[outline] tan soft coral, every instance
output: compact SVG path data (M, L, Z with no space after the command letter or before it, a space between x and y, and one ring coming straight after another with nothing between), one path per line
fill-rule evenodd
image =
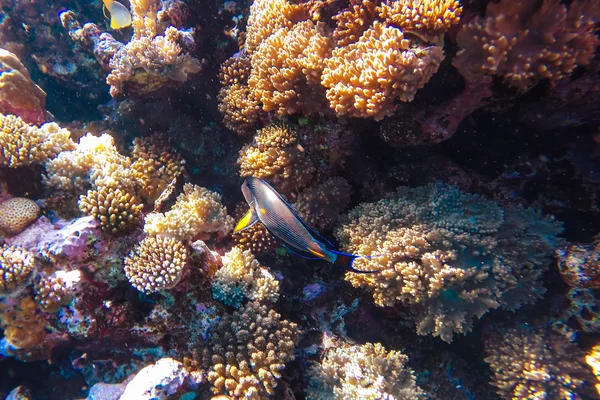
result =
M287 195L307 185L310 181L314 172L314 168L311 162L302 149L298 147L296 131L288 125L282 124L271 124L257 132L255 139L256 144L248 145L241 149L238 161L240 168L240 176L245 177L252 176L264 179L274 185L276 189Z
M535 211L520 208L502 209L495 203L479 196L462 193L454 187L433 184L415 189L399 188L395 196L373 203L360 205L349 213L347 221L340 225L336 233L345 251L375 257L355 260L354 268L381 272L372 274L347 273L346 278L353 286L363 288L372 293L375 303L381 306L392 306L398 303L409 305L413 309L418 334L431 333L449 342L454 333L465 333L471 330L474 317L479 318L491 309L500 307L511 310L540 299L544 291L541 280L555 248L563 242L557 236L562 230L562 226L551 218L544 218Z
M546 0L539 2L534 0L518 1L503 0L498 3L490 3L487 7L485 17L476 17L463 26L456 39L461 49L453 63L464 76L470 79L476 79L478 75L487 74L501 76L507 84L521 90L526 90L542 79L548 79L553 83L571 74L578 65L586 65L590 62L599 43L595 27L600 17L600 9L594 0L577 0L571 3L568 8L558 0Z
M594 382L594 377L592 373L586 366L584 360L584 353L579 350L576 345L567 341L564 337L554 334L549 330L543 329L534 329L522 325L517 328L502 330L486 339L485 346L487 356L484 360L490 365L493 375L491 384L496 387L499 395L505 399L583 399L582 394L585 382Z
M13 294L29 282L29 279L34 271L35 267L35 261L33 253L16 246L1 245L0 250L0 297L3 296Z
M141 292L150 293L175 286L181 278L187 263L188 253L187 247L180 240L158 237L148 237L141 241L125 260L125 273L130 283Z
M412 101L418 89L422 88L437 70L444 57L442 48L438 46L416 47L406 38L401 30L375 22L356 42L344 47L336 48L328 60L322 76L322 83L327 89L326 95L331 107L339 115L346 115L365 118L372 117L377 121L394 113L396 100L407 102Z
M293 7L289 4L287 0L254 0L250 8L250 14L248 19L245 44L245 48L248 54L252 54L266 38L281 28L289 28L293 25L290 19L294 11Z
M0 166L5 166L13 168L43 163L59 154L60 152L74 149L75 145L70 138L70 133L68 130L61 128L55 123L48 123L43 125L39 128L26 123L19 117L12 115L6 115L0 114Z
M319 400L332 398L339 399L356 399L367 400L392 399L414 399L423 398L425 394L416 384L414 373L411 369L407 367L408 357L399 351L388 351L379 343L367 343L363 345L343 345L328 349L320 364L312 368L309 374L310 385L307 391L307 399L312 400Z
M233 399L264 399L274 395L277 382L286 363L294 359L294 349L299 339L299 329L295 323L281 319L280 314L257 302L252 302L230 315L224 315L211 333L208 345L203 352L203 365L209 370L208 378L212 385L212 391L216 394L224 394Z
M336 42L337 46L344 46L356 42L360 37L371 25L377 16L377 6L380 1L372 0L351 0L348 8L343 10L332 18L336 21L336 28L333 33L333 38Z
M343 178L335 177L327 180L323 183L312 187L301 192L293 206L304 220L312 227L319 229L331 229L337 221L340 215L350 203L351 188L347 181Z
M167 213L151 213L146 216L144 230L148 235L159 236L191 241L202 235L214 233L226 234L230 232L233 227L234 219L227 214L227 210L222 204L220 195L207 189L189 183L184 185L184 191L177 198L175 205Z

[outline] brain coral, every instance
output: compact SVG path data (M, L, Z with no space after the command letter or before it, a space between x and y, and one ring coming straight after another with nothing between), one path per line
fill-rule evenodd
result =
M138 290L147 293L156 292L163 289L174 287L180 280L187 262L188 250L186 246L180 241L172 238L152 237L148 237L141 241L125 260L125 273L130 283Z
M485 343L486 356L485 361L489 364L493 374L491 384L496 387L499 395L504 399L583 399L580 395L584 390L584 382L594 382L595 378L590 370L586 368L584 360L584 353L579 350L576 345L567 341L564 337L552 334L548 329L533 329L523 324L514 329L504 329L490 336Z
M346 277L354 286L364 288L372 293L376 304L380 306L392 306L399 302L413 308L418 334L432 333L450 343L453 333L465 333L471 330L474 317L480 317L488 311L499 307L514 310L527 303L535 302L545 292L541 279L554 250L563 241L556 236L562 231L562 225L551 218L542 218L540 214L530 209L516 208L502 209L494 202L475 195L462 193L458 189L440 184L433 184L415 189L400 187L394 196L374 203L360 205L351 211L344 222L337 229L336 234L345 250L355 254L378 255L370 259L358 259L354 264L357 269L381 271L376 274L361 274L347 273Z
M377 400L382 399L416 399L424 397L424 392L416 385L416 381L413 371L407 367L408 357L398 351L388 351L380 344L367 343L363 345L347 345L328 349L320 364L313 367L310 372L310 385L307 391L307 399L312 400L345 399Z
M13 246L2 245L0 253L0 296L8 295L27 283L35 267L35 262L34 255L25 249Z
M223 256L223 266L215 275L212 284L212 292L215 299L235 308L239 308L244 300L253 300L261 302L276 302L279 297L279 283L268 269L260 265L253 255L249 250L243 250L239 247L235 247Z
M294 359L294 348L299 339L299 331L295 323L285 320L275 311L257 302L252 302L230 315L224 315L210 334L208 346L203 350L203 365L209 370L208 378L212 385L212 391L216 394L224 394L233 399L264 399L274 395L274 389L281 376L281 372L285 367L285 363Z
M486 9L485 17L476 17L463 26L457 36L457 41L461 48L453 63L466 78L473 79L482 74L500 75L508 85L522 90L526 90L541 79L549 79L552 83L571 74L578 65L587 65L592 58L599 43L595 27L600 17L600 8L595 0L576 0L570 3L568 9L560 0L533 0L519 1L503 0L497 3L489 3Z
M218 193L188 183L184 185L183 193L178 196L175 204L167 213L151 213L146 216L144 230L147 234L176 238L180 240L192 240L201 234L219 233L226 234L232 230L234 221L227 213L226 209L221 202L221 197Z
M0 231L8 235L15 235L23 231L28 226L37 220L41 213L40 207L32 200L25 198L12 198L1 203L0 204Z
M71 140L69 131L61 128L55 123L48 123L39 128L35 126L29 125L20 118L13 115L4 115L0 114L0 166L7 166L13 168L36 164L40 164L54 157L61 152L74 149L75 145Z

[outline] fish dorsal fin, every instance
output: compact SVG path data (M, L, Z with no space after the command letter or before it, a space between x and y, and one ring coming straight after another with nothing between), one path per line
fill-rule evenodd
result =
M248 211L239 221L235 227L233 233L238 233L243 231L249 228L255 224L259 219L254 207L251 205Z

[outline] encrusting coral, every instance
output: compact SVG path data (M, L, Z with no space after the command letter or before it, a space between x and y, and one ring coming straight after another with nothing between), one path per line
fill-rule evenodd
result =
M331 229L335 224L340 215L350 203L351 187L345 179L339 177L335 177L327 180L321 184L314 186L303 191L299 194L296 201L293 206L308 225L318 229Z
M27 284L35 268L35 261L33 253L19 247L13 246L2 245L0 253L0 296L11 295L21 287Z
M586 381L592 383L595 377L585 364L583 352L579 350L575 344L569 342L563 337L542 329L534 329L521 325L517 328L504 329L491 335L485 342L485 348L487 355L485 361L489 364L493 374L491 384L497 388L497 392L503 399L582 399L581 392Z
M217 271L212 282L212 288L213 298L235 308L240 308L244 301L249 300L261 302L274 303L279 299L279 283L272 273L258 262L249 250L244 250L236 246L223 256L223 267Z
M32 200L25 198L11 198L0 203L0 232L9 235L15 235L23 231L28 226L37 220L41 213L40 207Z
M355 399L368 400L391 399L414 399L423 398L425 393L416 385L416 380L413 371L407 367L408 357L399 351L388 351L379 343L367 343L363 345L345 345L327 349L325 355L320 363L312 367L309 373L310 385L307 390L307 399L314 400L342 399L346 400Z
M4 166L13 168L37 164L41 164L57 155L61 152L75 149L75 144L70 138L70 133L68 130L61 128L55 123L48 123L43 125L39 128L35 126L27 124L19 117L12 115L6 115L0 114L0 166Z
M233 399L264 399L274 395L277 382L286 363L294 359L294 349L299 339L299 329L295 323L285 320L274 310L257 302L252 302L230 315L224 315L210 334L207 346L203 351L202 358L204 367L209 370L208 378L212 385L213 393L226 395Z
M374 302L380 306L393 306L399 302L412 307L417 325L417 332L422 335L431 333L450 343L454 333L465 333L471 330L474 316L479 318L489 310L499 307L512 310L539 299L545 291L541 281L554 250L563 241L556 236L562 232L562 225L551 218L544 218L533 209L515 208L502 209L494 202L479 196L462 193L456 188L438 184L432 184L414 189L400 187L394 196L374 203L360 205L352 210L337 229L336 235L345 251L361 255L375 255L375 257L356 259L354 268L380 272L373 274L346 273L346 278L356 287L364 288L373 294Z
M600 18L600 9L594 0L575 0L567 6L558 0L536 0L518 1L503 0L497 3L489 3L486 9L485 17L475 17L462 27L457 36L457 42L462 49L458 53L453 63L465 77L472 80L483 74L500 75L508 85L524 91L542 79L548 79L553 83L571 74L578 65L587 65L591 60L599 43L596 33L596 25Z
M154 237L147 237L139 243L129 256L125 258L125 273L130 283L141 292L148 293L156 292L160 290L174 287L180 280L185 268L188 256L188 249L181 241L172 238Z
M177 198L175 205L167 213L151 213L146 216L144 230L148 234L154 236L158 235L183 241L192 241L200 235L214 233L226 234L232 230L234 222L232 217L227 215L227 211L221 202L221 196L217 193L195 185L186 183L182 192Z

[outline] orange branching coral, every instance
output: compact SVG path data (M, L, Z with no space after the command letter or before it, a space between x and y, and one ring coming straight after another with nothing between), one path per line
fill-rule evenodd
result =
M137 225L141 220L141 213L144 206L139 198L132 192L120 187L113 188L105 186L100 186L96 189L89 190L86 194L81 196L78 203L81 211L96 218L100 223L103 230L115 234L128 231Z
M143 37L149 37L151 38L158 34L161 29L158 23L158 10L160 2L153 0L132 0L130 3L132 18L132 26L134 30L134 34L133 38L135 39Z
M441 46L432 46L420 48L411 47L411 42L405 38L401 30L387 26L375 21L372 27L363 34L358 42L333 50L332 55L326 62L326 66L322 76L322 83L327 89L326 95L331 107L340 115L348 115L356 117L373 117L376 121L393 114L395 107L394 103L396 99L407 102L412 101L418 89L423 87L438 69L444 55Z
M55 275L42 275L35 281L34 289L36 293L35 300L42 311L47 312L56 312L62 305L67 304L70 300L70 293L69 286L62 277Z
M239 134L245 134L250 131L253 125L257 122L260 110L260 106L252 90L246 84L235 83L221 89L218 96L219 104L219 111L223 114L224 118L223 122L226 127Z
M307 185L310 181L314 172L314 168L302 149L297 146L297 134L290 126L281 124L272 124L258 131L255 138L256 144L246 146L240 150L240 156L237 161L240 166L240 175L244 177L253 176L268 180L280 191L287 195Z
M245 44L245 48L249 55L256 50L263 40L281 28L289 28L293 25L289 18L293 12L293 7L289 4L287 0L255 0L250 7L250 15L248 19Z
M290 28L283 28L272 34L261 43L252 57L252 69L248 82L256 98L261 104L264 111L275 111L281 115L292 114L301 111L305 113L316 112L319 106L318 97L312 97L315 90L320 89L321 74L325 65L325 59L329 54L331 45L330 40L323 24L310 21L303 21Z
M584 363L584 354L574 344L569 342L562 336L553 334L549 331L544 329L534 330L523 325L515 329L503 330L489 337L485 344L486 356L485 361L490 364L493 374L491 385L496 387L499 395L505 399L581 399L580 393L583 389L585 381L594 382L594 376Z
M28 71L15 54L0 48L0 113L8 113L17 115L29 123L40 123L44 121L46 116L45 104L46 98L46 93L37 85L32 81Z
M371 25L377 16L376 9L379 1L375 0L350 0L350 7L342 11L332 18L337 21L336 28L333 33L333 38L336 42L337 46L344 46L357 41L360 37Z
M406 33L414 33L422 38L434 39L436 35L443 34L453 25L458 23L462 12L462 6L458 0L396 0L391 2L385 1L378 9L381 18L387 23L395 26L401 29Z
M266 399L273 395L277 382L281 377L281 372L285 367L285 363L294 359L294 348L299 339L299 329L295 323L281 319L280 314L257 302L252 302L230 315L224 315L210 336L209 345L204 349L202 357L205 368L209 369L208 378L212 385L213 393L226 395L233 399Z
M23 231L28 226L37 220L41 213L40 207L32 200L25 198L12 198L1 203L0 204L0 233L4 233L10 235L15 235Z
M294 205L294 207L308 224L313 227L320 229L331 229L336 222L341 212L343 212L350 202L351 188L346 180L338 177L334 177L317 186L314 186L300 193Z
M457 42L462 47L453 63L466 78L473 79L482 73L502 76L507 84L521 90L526 90L541 79L549 79L552 84L562 78L569 76L578 65L587 65L593 56L599 41L594 28L600 17L600 8L595 0L575 0L567 7L558 0L544 0L540 2L533 0L519 1L503 0L498 3L490 3L487 7L485 17L476 17L463 26L457 36Z
M272 253L277 247L278 243L275 237L270 234L263 224L257 223L245 230L234 234L233 237L237 246L244 250L250 250L253 254Z
M226 86L236 84L243 84L247 83L251 68L250 58L246 57L231 57L224 62L221 67L221 72L219 75L220 82L222 86Z

